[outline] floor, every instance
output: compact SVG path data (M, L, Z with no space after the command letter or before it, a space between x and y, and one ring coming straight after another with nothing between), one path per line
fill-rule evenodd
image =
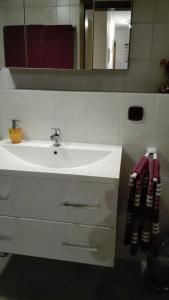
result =
M140 276L140 265L134 262L120 260L116 262L116 266L115 269L110 269L98 267L72 263L21 256L12 256L12 257L6 268L0 278L0 300L72 300L142 300L165 300L169 299L169 294L163 295L154 293L145 287Z

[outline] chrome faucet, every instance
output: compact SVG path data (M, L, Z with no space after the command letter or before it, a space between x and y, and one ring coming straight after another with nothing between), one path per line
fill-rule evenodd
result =
M57 128L51 128L52 132L52 135L50 137L51 141L54 141L53 145L54 147L58 147L61 146L61 130Z

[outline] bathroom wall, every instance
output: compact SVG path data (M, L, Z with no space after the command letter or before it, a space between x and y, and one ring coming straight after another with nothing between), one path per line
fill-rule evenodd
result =
M169 55L169 41L168 37L169 27L169 0L133 0L133 25L131 39L130 63L129 70L125 72L99 71L88 72L82 71L35 71L31 70L27 71L16 71L12 70L10 73L5 70L0 71L0 87L5 88L7 87L12 88L48 89L61 90L107 91L152 92L157 92L160 84L164 81L164 71L159 63L160 59Z
M119 198L118 217L117 252L117 256L128 257L128 249L123 245L123 241L125 220L127 199L128 183L128 176L134 163L146 150L147 146L154 146L158 148L161 165L163 188L161 207L161 223L162 231L169 231L169 224L168 220L169 216L169 120L168 116L169 106L169 95L152 94L118 93L65 92L50 91L33 91L0 89L0 138L6 138L12 118L18 118L23 121L22 125L25 134L25 138L32 139L49 139L50 133L50 127L57 127L61 128L63 141L114 144L122 144L124 149L123 154ZM143 122L133 122L127 120L127 114L129 105L140 105L144 107L145 115Z

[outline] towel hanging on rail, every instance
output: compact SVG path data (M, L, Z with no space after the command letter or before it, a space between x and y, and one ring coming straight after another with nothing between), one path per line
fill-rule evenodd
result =
M142 251L146 252L151 251L154 256L158 256L160 226L159 221L160 195L161 193L160 168L160 165L155 152L153 155L146 153L135 166L130 176L129 183L129 192L127 214L125 237L125 244L130 246L130 253L134 255L137 253L139 246Z

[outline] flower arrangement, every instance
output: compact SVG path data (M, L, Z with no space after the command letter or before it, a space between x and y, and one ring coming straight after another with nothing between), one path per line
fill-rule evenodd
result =
M167 59L161 59L160 64L162 66L164 66L166 74L168 77L169 79L169 60ZM169 82L166 82L168 83L164 83L160 88L159 91L162 93L169 93Z

